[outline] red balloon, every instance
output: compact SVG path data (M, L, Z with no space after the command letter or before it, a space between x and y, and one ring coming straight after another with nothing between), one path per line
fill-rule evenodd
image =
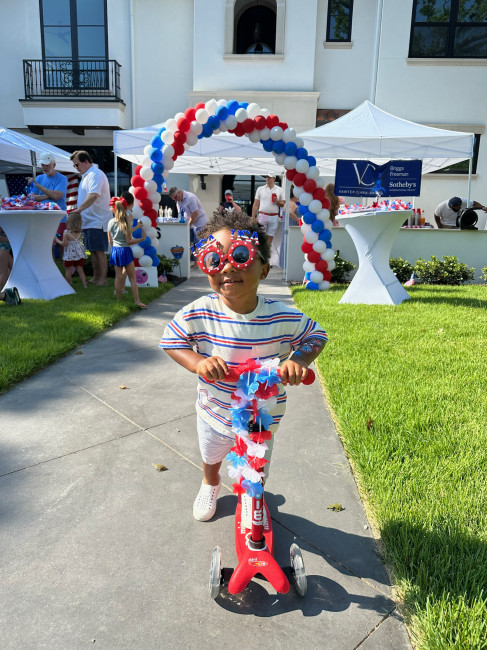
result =
M297 173L295 169L291 169L286 171L286 176L289 181L293 181L294 178Z
M140 175L135 174L131 179L131 185L136 188L139 187L143 187L145 181L144 180Z
M326 270L323 274L323 280L330 281L332 277L332 275L330 271Z
M199 109L203 109L205 108L205 104L201 102L199 103L197 103L194 108L195 108L195 112Z
M177 157L183 154L185 150L183 144L179 142L174 142L173 147L175 152L175 156Z
M177 122L177 126L180 131L186 134L189 130L191 125L189 120L185 117L184 118L180 118Z
M145 199L148 195L147 190L143 187L139 186L138 185L134 191L134 196L138 201Z
M195 116L196 110L195 108L190 107L186 109L185 113L184 113L187 119L191 122L195 120Z
M245 133L247 134L251 133L254 129L254 122L252 119L248 118L242 122L242 127Z
M304 241L301 247L302 252L306 254L313 252L312 244L308 243L309 242Z
M303 186L303 190L304 188L305 192L313 194L316 188L316 182L312 179L308 179L304 182Z
M187 138L186 134L179 130L178 130L174 132L174 142L177 143L183 144L186 142L186 138Z
M308 260L311 262L316 264L321 258L321 254L313 250L307 254L308 256Z
M145 215L151 219L152 225L154 224L154 221L157 225L158 212L154 209L153 208L144 213L146 214ZM152 207L152 203L151 201L151 205Z
M313 197L313 198L322 202L326 199L326 194L324 189L319 187L312 191Z
M325 260L321 259L319 261L315 263L315 267L317 271L324 273L328 268L328 264Z
M277 115L271 114L266 119L266 123L267 127L271 129L279 124L279 119Z
M144 211L152 209L152 201L148 198L144 198L140 200L139 201L139 205Z
M328 209L329 209L331 204L330 203L329 199L325 197L322 201L323 208Z
M284 122L279 122L278 125L279 126L283 129L284 132L287 128L288 130L288 124Z
M305 175L305 174L297 172L295 175L293 180L295 185L300 187L303 186L307 179Z
M263 115L258 115L254 120L254 124L256 129L261 130L266 127L266 119Z
M140 170L142 169L142 165L137 165L134 170L134 174L135 176L140 174Z
M233 132L234 132L236 136L241 137L245 134L245 132L242 123L238 123L236 127Z

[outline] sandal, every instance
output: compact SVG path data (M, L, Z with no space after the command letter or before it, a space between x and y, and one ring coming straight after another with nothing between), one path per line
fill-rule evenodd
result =
M193 515L196 520L201 521L206 521L212 518L215 514L217 503L217 499L222 485L221 481L217 486L213 486L202 483L198 494L194 502L193 509Z

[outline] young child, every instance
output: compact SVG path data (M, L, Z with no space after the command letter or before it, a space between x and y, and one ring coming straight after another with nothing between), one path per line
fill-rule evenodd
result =
M87 289L86 277L84 271L84 261L87 257L83 241L82 230L82 219L80 213L74 212L67 215L66 222L66 229L64 230L62 238L55 238L53 242L64 248L63 255L65 270L65 276L68 283L72 285L72 277L75 269L77 271L82 283L83 287Z
M115 197L111 202L114 217L109 222L107 231L109 242L112 247L110 259L110 263L115 267L115 291L118 300L121 300L124 286L124 281L123 270L125 269L129 279L135 303L142 309L146 309L148 306L141 302L139 296L134 263L134 257L131 246L140 242L146 238L145 230L142 228L141 238L132 238L132 218L128 210L128 202L122 197Z
M327 341L327 335L321 327L296 309L257 294L259 282L267 277L269 270L270 247L267 236L258 221L243 213L231 213L226 215L215 215L200 234L201 239L209 238L206 245L197 250L199 267L207 274L212 293L196 300L179 311L165 329L160 345L172 359L199 377L196 408L199 444L203 462L203 481L193 507L193 515L197 520L206 521L213 517L221 484L219 472L222 461L235 443L231 414L231 395L236 385L224 380L229 369L252 358L263 360L278 357L281 361L281 376L284 383L297 386L306 376L309 364L316 359ZM274 434L285 411L286 391L280 385L275 410L270 411L274 422L269 428Z

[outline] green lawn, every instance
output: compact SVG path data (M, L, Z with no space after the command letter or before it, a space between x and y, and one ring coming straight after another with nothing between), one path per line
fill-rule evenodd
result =
M487 287L475 285L456 287L421 285L407 289L412 298L398 306L338 305L346 287L335 286L328 292L314 293L295 286L292 291L298 307L322 324L329 333L330 341L318 363L331 409L375 528L381 538L385 559L393 572L413 638L420 648L431 650L487 648L487 374Z
M114 296L113 278L108 278L108 287L95 287L90 284L87 290L82 288L78 277L72 282L77 294L57 298L49 301L37 300L25 300L18 307L10 307L0 300L0 394L31 374L47 365L127 316L131 313L140 310L135 304L130 289L119 304ZM147 304L171 288L172 284L161 284L156 288L145 288L140 290L141 299Z

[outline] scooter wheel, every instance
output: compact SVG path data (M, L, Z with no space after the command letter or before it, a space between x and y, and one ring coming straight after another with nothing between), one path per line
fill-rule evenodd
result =
M307 589L307 579L305 571L304 563L301 550L294 542L290 548L290 556L291 568L295 585L297 592L300 596L305 596Z
M219 546L215 546L212 552L211 558L211 562L209 572L210 576L209 581L209 594L212 599L214 599L218 596L220 589L221 585L222 567L222 559L221 550Z

